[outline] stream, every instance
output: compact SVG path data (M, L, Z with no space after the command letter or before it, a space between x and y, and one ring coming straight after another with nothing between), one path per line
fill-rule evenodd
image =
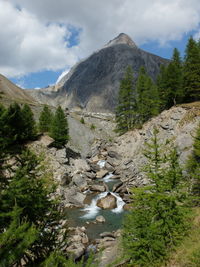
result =
M112 179L113 175L114 174L110 173L101 179L98 179L99 182L104 182L108 187L109 191L101 193L93 193L88 190L85 193L89 199L88 204L85 204L85 207L80 209L75 208L71 209L68 209L67 213L68 215L69 225L74 227L79 226L86 226L86 232L90 240L95 240L93 239L99 238L99 234L103 232L110 232L115 231L121 227L123 218L126 211L124 211L123 207L125 203L120 196L116 193L112 192L113 185L120 181L117 179ZM117 207L110 210L106 209L102 209L97 206L97 201L102 198L106 196L110 192L116 199L116 203ZM95 218L101 214L105 219L105 223L95 223ZM102 169L105 165L105 161L101 160L97 163Z

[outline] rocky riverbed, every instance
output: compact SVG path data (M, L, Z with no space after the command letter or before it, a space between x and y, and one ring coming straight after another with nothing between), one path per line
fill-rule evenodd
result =
M35 152L45 154L45 157L48 170L52 173L54 180L58 183L56 194L60 196L62 206L66 211L66 218L62 219L71 225L71 233L68 246L66 250L71 253L77 258L86 253L89 247L97 251L103 246L109 251L113 248L117 249L118 238L120 234L121 223L124 212L130 208L131 198L131 188L145 185L149 182L140 168L147 162L142 152L145 145L151 138L155 127L159 130L159 137L161 145L171 140L171 144L176 146L179 154L180 160L182 164L187 160L188 156L191 152L192 142L192 138L200 121L200 110L199 105L186 105L184 106L174 107L145 123L142 129L138 129L131 131L120 137L116 137L112 140L106 140L96 138L92 144L87 146L87 153L70 146L58 150L49 146L53 140L47 136L41 136L40 140L34 142L30 145Z

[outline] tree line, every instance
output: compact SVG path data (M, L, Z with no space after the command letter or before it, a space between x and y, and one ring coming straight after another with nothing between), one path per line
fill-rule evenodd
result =
M117 126L116 131L122 134L129 130L140 126L149 119L162 111L171 107L176 104L180 104L186 102L196 101L200 100L200 42L195 41L192 37L190 37L186 47L184 59L181 59L179 51L175 48L170 62L167 66L162 65L158 76L156 82L153 81L147 73L144 67L141 67L136 81L135 81L132 69L129 65L120 84L118 99L118 103L116 109L116 120Z
M25 104L21 106L17 103L13 103L7 108L0 104L0 149L4 150L14 145L22 145L24 142L36 139L38 133L43 133L47 132L54 140L54 146L58 147L62 147L69 139L69 132L67 119L60 105L56 110L54 115L50 110L49 107L45 105L42 110L39 117L39 124L37 125L32 111L29 105Z
M59 204L61 200L56 196L56 185L53 180L52 174L48 171L44 157L40 155L36 155L24 145L29 141L37 139L39 133L49 133L55 140L54 145L60 147L65 144L69 138L68 133L68 126L66 117L61 107L58 107L54 115L47 106L44 106L39 118L39 124L36 123L32 112L28 104L22 105L15 103L8 107L0 106L0 267L16 266L17 267L23 266L58 267L63 267L84 266L82 261L76 264L66 251L68 231L68 226L61 221L66 217L66 213ZM93 260L91 257L85 266L95 266L90 262Z

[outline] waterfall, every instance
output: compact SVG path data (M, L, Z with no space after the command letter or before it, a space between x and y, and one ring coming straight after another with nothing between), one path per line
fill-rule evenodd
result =
M91 202L91 204L86 206L82 211L86 212L86 214L82 216L81 217L81 218L90 219L96 217L96 216L101 208L100 208L96 205L98 200L99 199L100 199L106 196L108 192L105 192L101 193L94 197L94 198Z
M85 205L87 206L83 209L81 210L84 211L86 214L82 216L80 217L86 219L91 219L96 217L97 215L101 210L101 208L97 206L97 201L100 199L106 197L109 192L107 191L102 193L101 193L94 197L92 200L90 205ZM114 213L119 213L123 212L123 207L125 204L125 203L119 195L119 194L111 192L110 192L116 199L116 205L118 206L110 211ZM111 178L114 176L113 173L108 173L103 179L104 182L107 183L114 181L115 180ZM100 160L96 163L101 167L99 168L104 168L106 161L104 160Z

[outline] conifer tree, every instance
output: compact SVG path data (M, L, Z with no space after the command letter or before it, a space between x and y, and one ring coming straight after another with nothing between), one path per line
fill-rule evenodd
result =
M68 126L67 118L66 118L64 113L61 107L59 106L57 109L53 118L51 129L51 137L55 140L54 145L57 147L61 147L66 144L69 139Z
M1 256L6 260L24 260L30 266L38 265L48 257L50 253L57 249L60 249L67 244L65 240L66 234L62 232L63 239L61 244L58 238L60 235L61 228L59 227L59 222L63 215L58 208L58 203L54 200L50 199L50 194L56 189L52 183L47 183L45 177L41 176L41 168L39 165L39 160L33 153L26 149L18 158L18 169L6 188L0 188L1 192L0 205L0 239L2 242L5 253L6 254ZM12 258L12 253L8 252L9 250L15 253ZM9 242L6 243L5 238L9 238ZM21 212L17 212L15 206ZM13 213L13 217L9 215Z
M194 138L193 150L192 154L189 158L188 162L187 163L187 169L189 173L189 178L191 185L192 183L191 189L191 193L193 197L193 204L199 206L200 204L200 126L199 126L196 132L196 136Z
M133 72L130 66L127 67L124 77L121 82L120 85L119 93L118 98L118 104L116 110L116 119L117 127L116 131L122 134L131 129L132 129L135 123L135 100L133 88Z
M43 108L43 109L40 114L39 121L39 130L44 133L45 132L50 132L52 120L53 116L48 106L46 104Z
M181 103L183 96L184 92L183 91L183 72L182 63L178 49L175 48L173 52L172 60L171 61L167 68L167 93L167 101L166 108L170 108L172 106L177 103Z
M166 147L162 148L159 144L157 136L158 132L155 130L151 142L147 144L145 155L148 156L149 162L145 168L146 173L148 177L152 182L151 185L139 188L133 190L133 208L127 216L124 223L123 240L125 251L133 264L137 266L157 266L166 258L169 251L185 233L186 229L184 207L178 204L181 200L182 196L180 188L183 179L181 169L179 165L176 150L172 150L168 155L164 155L162 151L166 151Z
M173 55L171 61L168 66L161 66L160 74L158 75L157 82L161 100L161 108L162 110L170 108L172 106L177 103L181 103L182 100L184 96L183 87L183 68L182 63L178 49L174 48Z
M30 224L30 223L25 221L21 222L20 218L21 210L16 206L14 206L13 210L10 212L6 213L6 216L11 218L10 223L8 227L5 232L5 226L4 224L4 229L3 233L1 228L0 231L0 266L2 267L13 266L21 266L21 261L23 258L25 263L29 260L26 256L26 255L29 250L30 246L33 245L34 242L37 238L38 232L35 226Z
M189 102L190 101L199 100L200 98L200 50L196 41L191 37L190 37L188 41L185 53L184 65L183 82L183 86L185 94L185 101Z
M153 116L158 114L159 110L159 98L157 88L150 77L147 74L144 67L141 67L138 78L136 84L136 105L137 123L140 125L144 123L146 121Z
M23 135L23 139L26 140L33 140L35 138L36 134L36 126L33 113L29 105L25 104L22 109L22 115L24 127Z

